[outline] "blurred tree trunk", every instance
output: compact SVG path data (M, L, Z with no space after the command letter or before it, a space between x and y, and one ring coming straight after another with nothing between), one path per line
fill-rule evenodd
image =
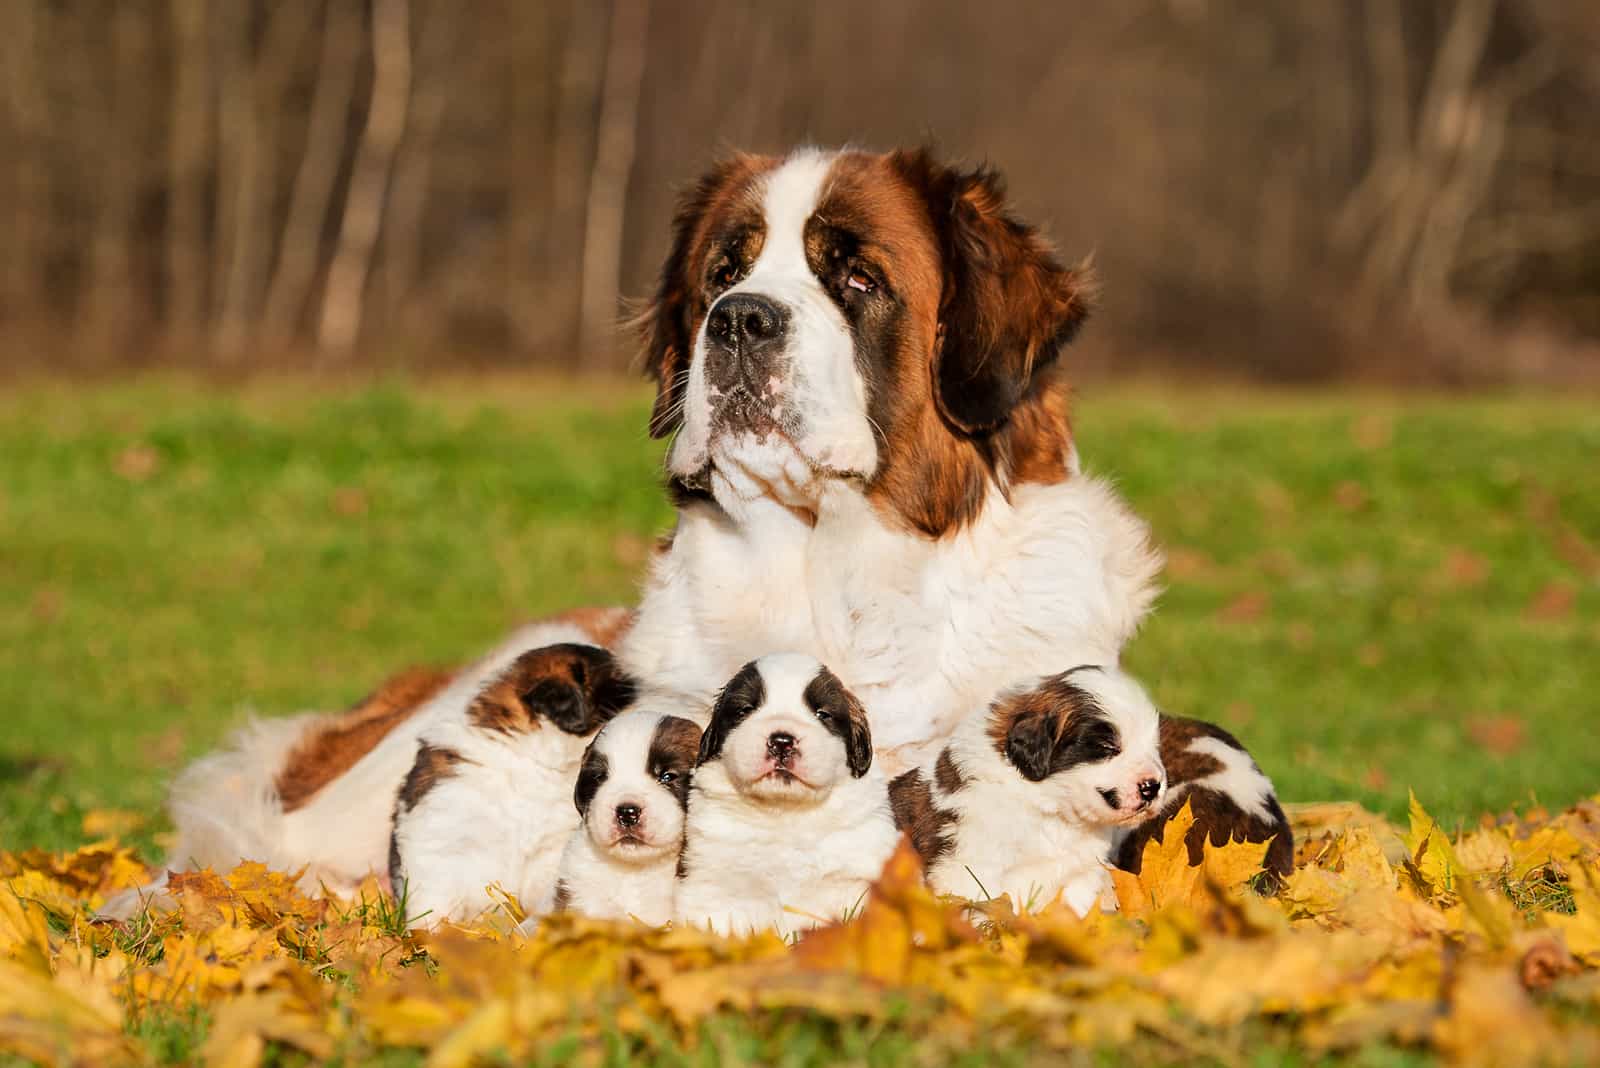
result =
M511 0L506 13L511 25L512 56L509 66L511 135L506 146L504 183L507 195L503 305L515 347L531 349L549 342L551 310L539 299L547 259L546 236L552 225L551 215L553 167L549 158L554 137L551 70L557 66L557 33L552 5L524 4Z
M0 34L0 54L4 59L4 83L12 151L5 163L11 182L5 207L10 217L10 247L6 253L0 304L12 322L38 317L43 309L39 282L48 244L50 178L46 162L47 101L39 86L40 27L35 4L21 3L13 10L4 34Z
M589 361L611 356L616 347L624 216L627 190L635 153L638 109L648 33L649 0L612 0L608 50L598 122L596 153L588 191L581 278L579 358Z
M354 347L361 329L367 284L385 209L394 157L406 127L411 77L410 0L372 0L371 35L374 74L369 103L341 221L334 259L330 265L318 333L319 348L343 355Z
M224 74L225 143L229 143L229 180L221 191L229 200L223 299L218 322L218 347L230 356L240 351L258 326L273 252L280 110L314 11L306 2L283 3L271 9L258 46L252 40L249 4L227 4L235 16L229 31L229 68Z
M210 59L207 0L172 0L171 9L173 75L169 104L167 165L168 201L165 254L165 299L168 336L180 347L199 341L206 323L208 262L206 211L206 184L213 125L213 90Z
M546 209L549 217L541 256L542 280L530 310L540 317L543 346L557 349L571 359L578 341L579 281L584 255L585 200L594 146L597 105L604 50L604 12L599 5L578 0L569 6L556 107L554 138L549 150L550 196Z
M329 0L325 8L320 55L307 124L305 146L296 173L282 231L278 259L265 298L262 315L262 335L267 346L280 347L293 343L305 315L323 255L323 233L345 152L350 111L362 50L363 16L359 0Z
M444 118L452 85L452 64L458 59L455 48L459 30L458 0L436 0L428 8L418 30L409 123L395 160L381 277L385 321L392 329L397 327L419 278L424 242L424 222L436 137Z
M145 157L140 136L143 116L147 113L149 26L147 16L133 5L117 5L109 17L108 65L99 74L109 86L97 110L104 127L88 155L94 164L90 180L94 195L87 292L79 322L89 334L97 351L108 345L125 342L139 312L139 295L136 290L133 243L135 222L143 175L140 168Z

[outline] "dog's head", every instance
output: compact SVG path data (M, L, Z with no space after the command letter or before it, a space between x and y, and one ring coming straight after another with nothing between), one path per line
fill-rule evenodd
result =
M478 728L498 734L516 735L538 730L545 721L564 733L581 736L591 734L634 700L636 686L620 668L612 654L598 647L579 644L558 644L526 651L483 688L468 708L468 721Z
M810 657L797 654L773 654L745 665L721 691L714 704L711 720L699 743L698 764L719 761L735 790L757 801L801 804L821 802L843 780L865 776L872 763L871 736L864 707L831 671Z
M880 511L902 527L937 536L974 518L994 485L1063 479L1071 461L1065 386L1057 356L1086 318L1090 285L1085 271L1063 268L1035 232L1009 214L1000 180L992 170L945 167L924 151L882 154L804 150L784 158L738 156L713 169L682 201L656 295L640 317L647 366L659 386L650 428L655 436L678 432L667 461L679 488L710 492L721 502L771 498L801 514L815 514L824 486L841 479L862 486Z
M690 720L638 711L614 719L604 727L585 751L574 791L574 801L590 841L601 854L629 863L642 863L677 854L683 842L688 793L702 731Z
M1160 755L1159 712L1136 681L1117 669L1086 666L1043 679L1028 687L1009 691L992 704L989 715L989 734L998 752L1035 791L1044 808L1090 825L1136 825L1148 816L1166 789L1166 777Z

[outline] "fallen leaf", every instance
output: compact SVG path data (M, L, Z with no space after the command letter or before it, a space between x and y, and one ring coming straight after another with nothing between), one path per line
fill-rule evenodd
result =
M1568 583L1557 581L1544 586L1528 604L1524 612L1525 617L1531 620L1551 621L1564 618L1572 614L1577 598L1576 590Z
M1269 594L1261 591L1251 591L1239 595L1219 610L1216 617L1221 621L1231 623L1245 623L1257 621L1267 613L1271 602Z
M1474 719L1467 724L1468 734L1477 745L1493 755L1500 757L1508 756L1521 748L1525 739L1525 726L1522 720L1513 716L1499 716Z

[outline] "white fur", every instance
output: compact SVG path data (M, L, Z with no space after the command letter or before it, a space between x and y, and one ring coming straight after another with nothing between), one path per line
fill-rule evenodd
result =
M1247 752L1230 746L1218 738L1201 736L1191 741L1186 750L1211 756L1223 766L1221 770L1188 783L1176 785L1162 806L1165 813L1181 807L1183 797L1192 789L1209 789L1227 796L1247 814L1268 824L1276 824L1279 820L1268 805L1275 797L1274 787Z
M633 918L651 925L663 925L672 919L676 870L685 832L685 818L676 796L652 775L647 763L650 748L662 716L637 710L623 714L603 727L590 747L607 758L607 778L589 803L588 813L570 836L561 856L555 884L565 889L568 910L599 918ZM618 841L620 830L614 816L617 806L625 803L637 805L642 813L635 831L643 841L637 845ZM553 889L540 911L549 912L555 906ZM687 778L693 769L687 766L681 773Z
M684 875L677 883L676 918L726 935L771 929L786 937L836 920L856 909L898 842L883 772L874 765L857 779L848 772L844 742L815 722L801 695L821 666L809 657L777 655L759 661L767 693L762 705L729 733L721 756L697 767L691 791ZM801 759L794 767L810 788L798 783L778 785L763 776L771 767L759 755L774 730L796 736Z
M1003 686L1080 662L1113 665L1153 600L1160 561L1145 528L1103 481L1079 475L1059 484L1016 486L1009 502L996 491L967 530L933 541L889 526L852 483L835 479L822 491L814 524L769 500L744 504L740 522L704 503L681 508L672 547L652 566L637 622L618 649L624 668L643 681L657 703L694 715L738 666L775 648L803 651L828 664L871 710L875 747L889 775L920 764L932 756L968 710L985 705Z
M1094 907L1116 908L1108 867L1119 833L1147 817L1150 808L1131 804L1139 780L1154 777L1166 781L1159 754L1159 713L1136 682L1116 669L1073 672L1071 682L1094 696L1118 731L1122 750L1110 760L1063 770L1039 782L1028 781L998 750L989 732L990 711L986 706L966 719L950 742L951 755L965 780L960 789L948 795L939 789L933 763L919 770L932 788L935 807L956 815L947 833L951 848L928 866L928 882L937 892L977 899L1008 894L1016 908L1038 910L1059 899L1082 915ZM1098 791L1117 789L1121 807L1112 809Z

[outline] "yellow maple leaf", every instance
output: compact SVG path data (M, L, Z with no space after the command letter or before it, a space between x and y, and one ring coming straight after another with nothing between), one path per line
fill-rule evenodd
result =
M1245 884L1259 874L1270 842L1252 843L1235 840L1219 847L1206 840L1200 865L1190 866L1186 840L1196 820L1187 799L1181 809L1167 820L1160 842L1152 838L1145 844L1138 876L1114 868L1111 873L1119 907L1125 914L1144 917L1159 909L1181 905L1204 911L1217 900L1219 893Z

